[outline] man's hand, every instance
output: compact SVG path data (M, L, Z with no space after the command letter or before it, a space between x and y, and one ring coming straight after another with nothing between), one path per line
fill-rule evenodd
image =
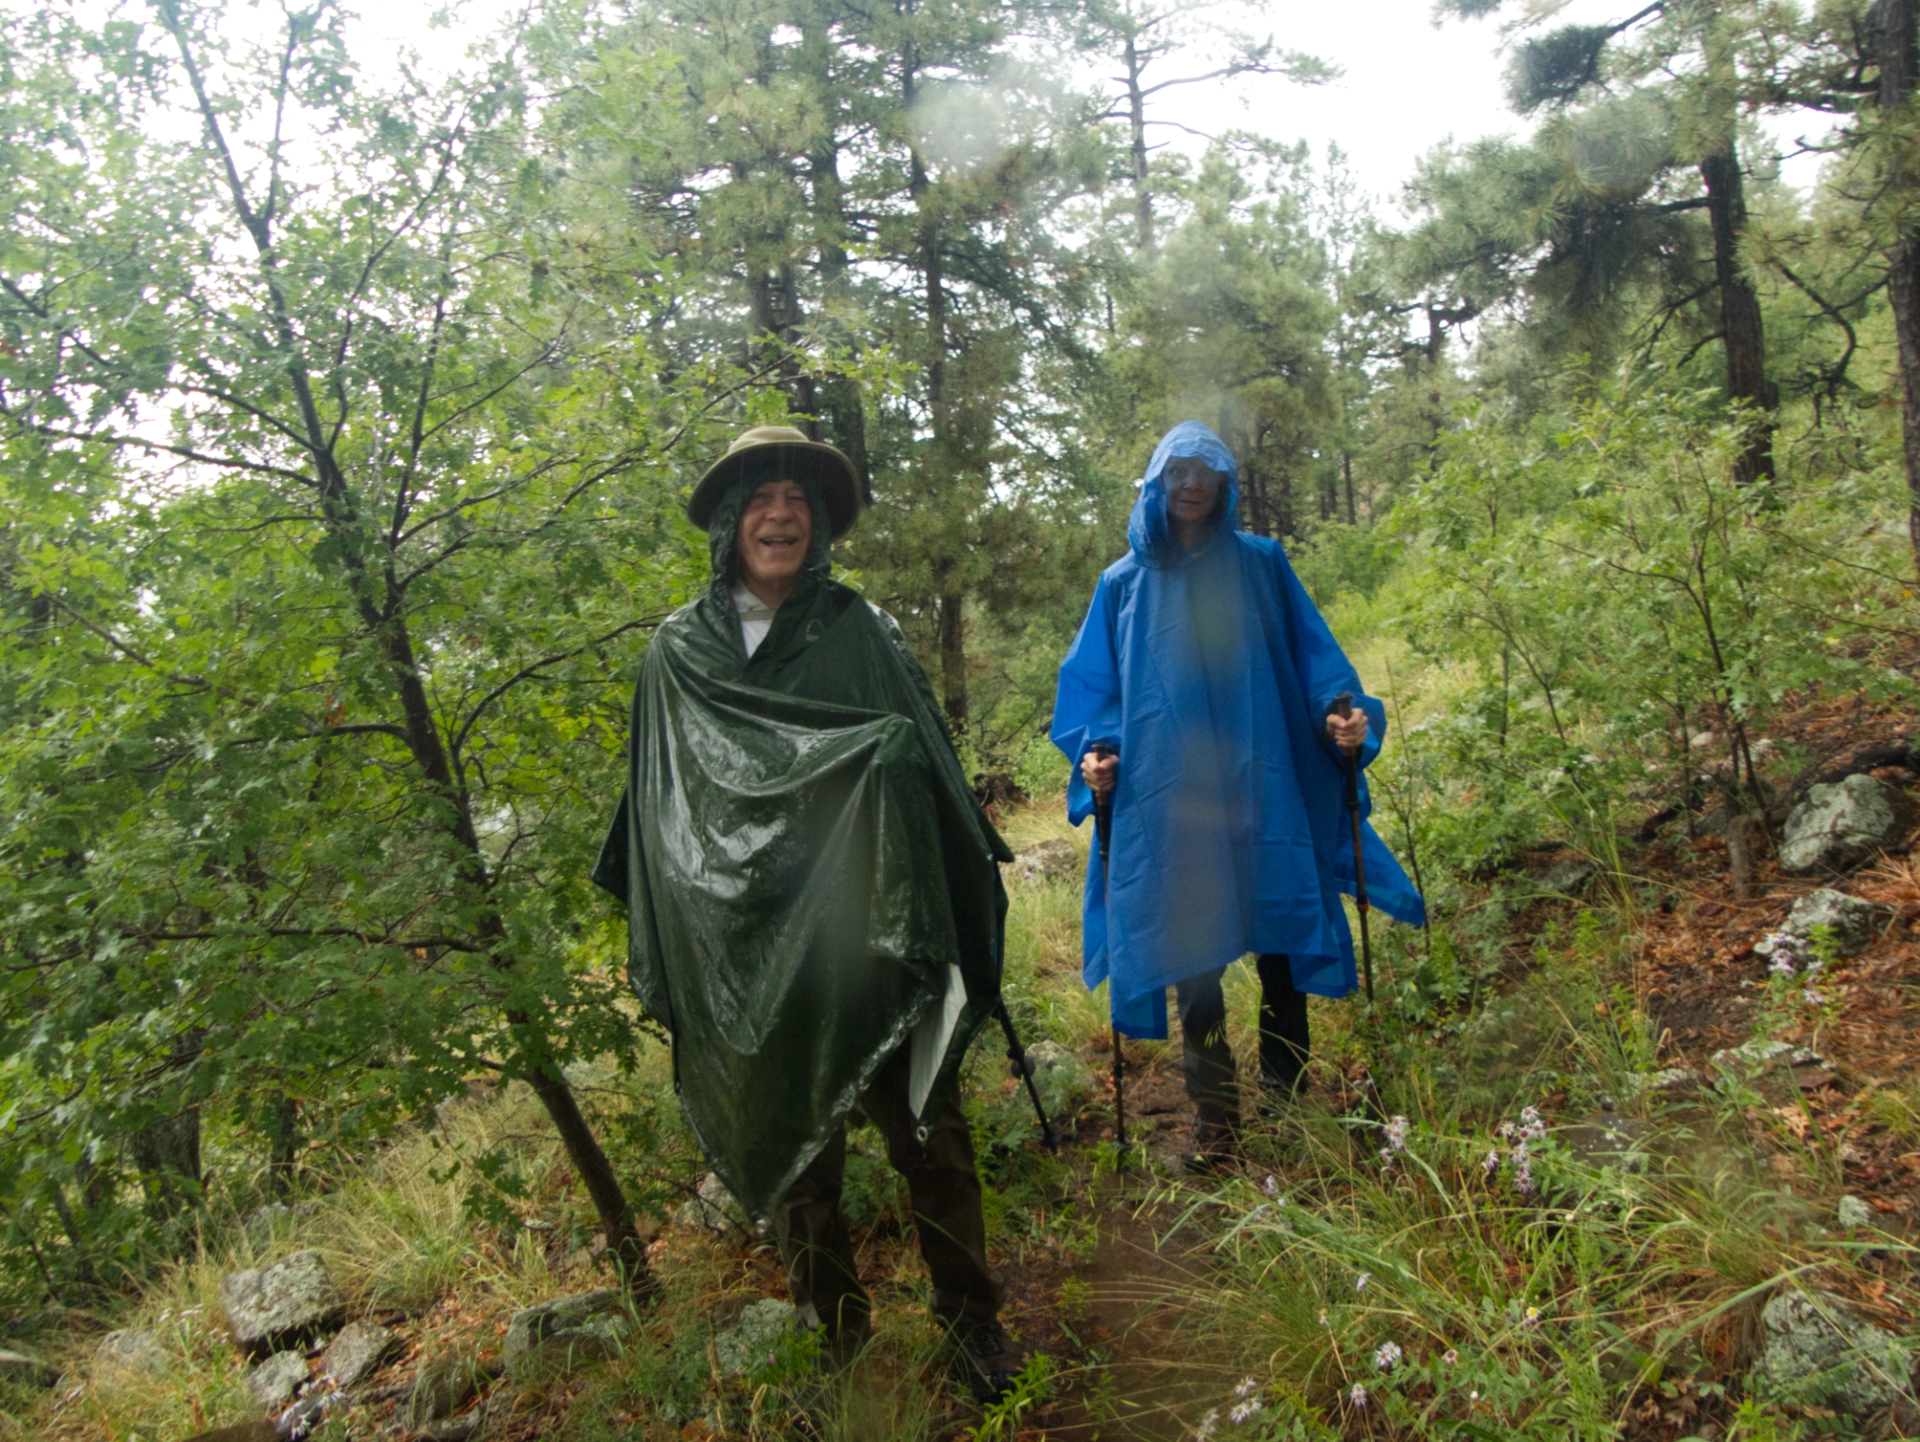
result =
M1116 783L1119 760L1118 756L1097 757L1089 751L1081 760L1081 770L1083 779L1096 796L1104 796L1111 792Z
M1368 734L1368 720L1365 712L1357 707L1344 720L1336 713L1329 713L1326 719L1326 729L1332 740L1342 749L1350 753L1357 752L1363 744Z

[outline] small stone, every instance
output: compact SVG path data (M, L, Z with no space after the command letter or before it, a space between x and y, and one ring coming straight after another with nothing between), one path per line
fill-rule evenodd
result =
M1651 1091L1665 1093L1702 1083L1703 1077L1696 1071L1685 1068L1668 1068L1649 1072L1632 1073L1628 1078L1621 1099L1601 1098L1604 1104L1612 1106L1631 1101Z
M1026 1056L1032 1068L1034 1082L1050 1118L1056 1120L1073 1114L1094 1089L1093 1071L1068 1048L1056 1042L1043 1040L1026 1048Z
M621 1354L631 1324L623 1294L614 1288L559 1298L512 1314L503 1351L507 1372L517 1384L545 1376L569 1375L582 1366Z
M306 1249L264 1268L250 1269L223 1277L217 1285L235 1343L251 1356L260 1358L289 1344L309 1340L345 1319L346 1301L333 1282L318 1251Z
M479 1432L485 1419L485 1409L481 1408L462 1416L443 1419L420 1428L416 1435L420 1442L467 1442Z
M1538 884L1543 892L1556 895L1575 896L1598 872L1598 866L1583 858L1571 858L1556 863L1543 873Z
M1840 956L1850 956L1862 951L1874 938L1885 921L1892 916L1892 909L1830 888L1820 888L1796 900L1781 930L1800 938L1810 938L1816 926L1828 927Z
M59 1371L40 1358L17 1348L0 1347L0 1381L35 1387L53 1387L60 1379Z
M305 1356L301 1352L288 1351L275 1354L258 1363L248 1375L248 1385L253 1395L262 1406L275 1407L291 1399L308 1379L309 1372Z
M736 1322L715 1335L714 1344L721 1378L727 1379L745 1376L773 1360L781 1344L797 1325L797 1311L791 1303L769 1298L754 1302L745 1308Z
M249 1215L245 1227L250 1237L257 1241L271 1238L277 1230L283 1232L290 1231L292 1224L315 1214L318 1209L315 1203L306 1200L292 1205L277 1201L263 1204Z
M1762 1314L1766 1343L1759 1369L1781 1393L1799 1402L1825 1402L1859 1419L1893 1404L1906 1391L1910 1375L1910 1359L1894 1336L1857 1318L1840 1298L1829 1295L1787 1292L1770 1300Z
M442 1357L423 1361L416 1370L414 1382L402 1410L402 1417L408 1426L418 1428L466 1407L483 1387L499 1375L499 1369L472 1358Z
M97 1346L95 1354L96 1364L153 1373L163 1372L167 1366L167 1354L152 1332L144 1329L122 1329L108 1333Z
M1868 1204L1857 1196L1848 1194L1842 1196L1837 1204L1836 1215L1839 1226L1846 1229L1873 1226L1874 1214Z
M377 1367L394 1345L395 1336L386 1328L366 1320L358 1320L348 1324L329 1344L321 1360L321 1375L331 1378L335 1387L344 1390L354 1387Z
M1752 1070L1761 1068L1793 1053L1794 1049L1790 1044L1780 1041L1764 1041L1756 1039L1738 1047L1724 1049L1713 1054L1710 1059L1713 1065L1723 1068Z
M1801 875L1842 871L1862 863L1899 840L1901 829L1895 791L1870 775L1854 774L1832 785L1816 785L1808 789L1807 797L1788 816L1779 853L1780 864L1788 873Z
M698 1186L696 1195L675 1210L674 1224L692 1230L706 1230L723 1234L733 1229L744 1229L746 1225L744 1212L715 1172L707 1172Z
M1012 864L1005 869L1005 874L1020 883L1041 884L1078 877L1084 864L1084 855L1074 843L1061 839L1049 839L1015 855Z

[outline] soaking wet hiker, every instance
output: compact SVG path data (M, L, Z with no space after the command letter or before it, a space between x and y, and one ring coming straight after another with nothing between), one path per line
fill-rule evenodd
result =
M855 473L843 454L787 426L746 430L698 482L687 516L710 536L711 586L660 626L643 660L632 708L628 784L593 878L628 904L630 981L647 1011L671 1033L677 1091L713 1169L761 1229L776 1232L802 1321L821 1327L833 1358L850 1359L868 1335L870 1311L840 1204L849 1113L862 1107L907 1183L936 1313L955 1343L956 1372L983 1401L1005 1393L1016 1364L997 1317L1003 1290L987 1266L980 1182L955 1083L966 1049L997 1001L1006 900L996 864L1012 857L972 796L932 689L893 619L830 577L829 543L853 526L862 504Z
M1337 715L1340 693L1360 693L1358 678L1276 542L1237 530L1237 467L1229 449L1207 426L1187 421L1168 431L1153 455L1129 524L1130 552L1106 570L1060 672L1051 736L1073 765L1067 803L1075 825L1094 812L1096 793L1112 796L1109 859L1090 863L1083 908L1083 976L1090 989L1108 980L1113 1026L1128 1037L1166 1037L1165 987L1176 986L1183 1037L1185 1084L1197 1107L1195 1166L1221 1166L1236 1150L1240 1117L1235 1065L1225 1034L1224 967L1253 952L1262 989L1259 1023L1259 1077L1269 1103L1291 1098L1301 1084L1310 1048L1306 996L1346 996L1357 984L1353 946L1340 894L1355 890L1352 833L1345 805L1345 747L1363 767L1377 755L1386 719L1379 701L1359 694L1348 719ZM1362 856L1372 905L1403 921L1420 920L1422 900L1370 826L1362 825Z

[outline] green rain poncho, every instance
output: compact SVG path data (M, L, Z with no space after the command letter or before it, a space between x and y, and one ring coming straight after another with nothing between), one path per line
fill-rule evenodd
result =
M750 482L723 499L709 527L714 580L708 592L664 621L645 656L633 701L627 786L593 879L628 904L630 980L645 1009L671 1032L677 1086L695 1133L719 1177L755 1220L767 1219L897 1048L912 1046L911 1105L928 1122L944 1102L969 1044L997 1001L1006 899L995 864L1012 856L972 796L929 683L892 618L828 576L826 509L811 489L814 542L807 569L750 660L733 600L736 527Z

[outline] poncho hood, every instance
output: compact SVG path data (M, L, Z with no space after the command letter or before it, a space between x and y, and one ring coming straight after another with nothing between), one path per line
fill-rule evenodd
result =
M1217 546L1231 544L1221 538L1238 530L1238 465L1228 447L1208 428L1199 422L1182 422L1167 433L1155 449L1129 520L1128 535L1133 555L1145 566L1162 569L1193 564ZM1174 539L1167 516L1166 467L1174 458L1198 458L1223 477L1212 532L1206 544L1191 552L1182 550Z
M826 574L826 529L816 518L814 559L749 659L731 592L739 496L726 497L713 523L714 584L661 625L644 657L633 701L627 784L593 879L628 905L629 978L644 1008L671 1033L677 1087L693 1130L722 1181L756 1221L766 1220L896 1050L911 1046L911 1103L924 1122L943 1106L970 1042L998 999L1006 900L995 862L1012 858L971 794L932 690L893 620Z
M1083 905L1083 977L1090 988L1108 981L1114 1025L1131 1036L1166 1036L1165 987L1254 953L1288 954L1295 984L1309 993L1340 997L1356 987L1355 958L1341 895L1355 889L1351 830L1344 804L1344 760L1324 732L1325 718L1340 692L1351 692L1371 723L1359 764L1371 762L1387 729L1383 705L1369 697L1276 542L1239 531L1237 467L1227 447L1205 426L1189 421L1172 429L1155 450L1129 524L1130 551L1103 574L1091 607L1061 669L1051 735L1072 764L1067 806L1076 825L1093 813L1093 797L1078 773L1079 760L1099 741L1117 746L1121 763L1113 799L1109 867L1091 858ZM1223 475L1221 510L1206 543L1186 552L1175 544L1166 517L1165 467L1176 456L1198 457ZM1418 922L1424 911L1416 890L1370 826L1363 824L1363 850L1371 904L1397 919ZM1371 803L1362 783L1362 816Z

